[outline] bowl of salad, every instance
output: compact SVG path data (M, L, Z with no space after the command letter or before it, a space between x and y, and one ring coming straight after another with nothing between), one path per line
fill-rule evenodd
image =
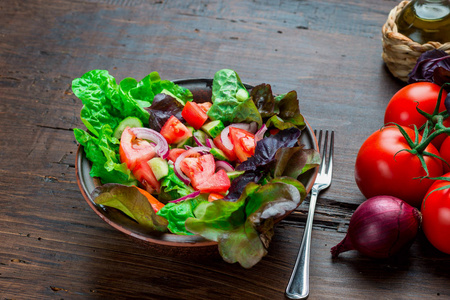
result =
M79 144L76 160L77 181L84 198L97 215L110 225L142 244L167 253L185 255L218 251L225 261L232 263L239 262L245 269L253 266L266 254L276 224L300 205L313 185L320 161L316 137L300 111L296 91L274 96L269 83L252 86L243 84L234 70L224 69L216 72L213 79L162 80L156 71L139 81L130 77L117 82L106 70L93 70L74 80L72 84L73 93L84 103L80 115L86 129L74 128L74 134Z

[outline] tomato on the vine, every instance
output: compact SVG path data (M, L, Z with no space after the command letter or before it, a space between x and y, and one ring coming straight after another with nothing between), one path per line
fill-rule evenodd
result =
M423 197L432 183L431 179L421 179L426 173L420 161L419 157L406 151L401 150L410 148L405 138L396 126L387 126L373 133L362 145L357 156L355 167L355 180L360 190L366 198L368 198L379 195L389 195L397 197L403 200L413 206L420 207ZM437 177L442 175L443 171L442 163L440 159L429 156L423 156L424 160L428 170L430 177ZM410 138L415 141L415 131L407 127L403 127ZM431 144L426 147L425 151L433 154L438 155L437 149Z
M431 186L421 206L423 232L431 244L439 250L450 255L450 188L445 188L445 187L450 185L450 181L442 180L436 180ZM442 176L450 179L450 172ZM440 188L444 188L441 190L436 190Z
M407 126L412 128L414 124L418 129L427 122L427 118L418 112L417 109L418 108L427 113L432 114L436 106L441 86L434 83L428 82L417 82L408 85L399 90L391 99L386 108L384 120L385 124L392 122L402 126ZM441 96L441 100L439 108L439 112L446 110L444 103L447 94L444 89ZM439 147L446 135L441 136L437 137L432 143L437 147Z
M443 164L444 174L450 172L450 136L447 136L442 143L440 148L439 151L440 157L448 164L444 163Z

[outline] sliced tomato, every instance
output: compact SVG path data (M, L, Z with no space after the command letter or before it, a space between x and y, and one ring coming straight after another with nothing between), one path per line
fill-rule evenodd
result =
M132 171L133 174L136 178L145 188L149 193L157 192L158 194L160 191L160 183L156 178L151 168L147 162L148 161L140 161Z
M211 102L205 102L201 103L197 103L199 107L201 107L206 114L210 108L211 108L212 104Z
M213 155L209 154L199 156L191 157L187 157L182 160L180 164L180 168L183 173L191 179L191 183L194 188L198 190L198 185L205 181L209 180L214 173L215 169L215 161Z
M197 189L205 193L210 192L223 193L227 191L230 187L231 183L229 178L226 172L222 169L201 183L197 185Z
M208 118L207 114L206 113L203 108L199 106L200 105L192 101L188 101L185 105L181 113L182 116L187 123L196 129L198 129L205 123Z
M254 134L240 128L230 127L229 136L230 140L234 147L234 150L239 161L242 162L246 161L250 157L254 155L255 149L256 144Z
M223 151L229 161L234 161L237 159L236 154L233 149L230 150L223 145L220 135L217 136L217 137L213 139L213 141L217 148Z
M220 194L221 193L211 192L208 196L208 201L210 202L220 199L224 198L224 195Z
M141 161L147 161L152 158L156 155L154 148L147 140L137 139L135 135L131 131L129 127L126 127L121 136L120 143L119 151L121 162L126 164L129 169L133 170L137 164Z
M180 121L174 116L171 116L162 127L160 132L170 145L171 144L178 143L192 136L192 134L190 130Z
M145 190L138 187L136 187L139 191L142 194L147 198L152 207L155 212L158 212L161 208L165 206L164 204L159 201L148 192Z
M174 148L169 150L169 154L168 159L173 162L175 162L178 157L179 156L187 150L180 148Z

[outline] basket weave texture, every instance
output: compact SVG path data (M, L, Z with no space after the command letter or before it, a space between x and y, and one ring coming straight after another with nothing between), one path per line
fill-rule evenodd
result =
M399 32L395 21L396 21L397 16L410 1L403 1L390 11L388 18L382 29L382 44L383 50L382 57L388 68L393 75L406 83L408 80L408 75L412 70L421 54L427 51L437 49L445 51L448 54L450 54L450 42L442 44L438 42L430 41L424 44L420 44L412 40Z

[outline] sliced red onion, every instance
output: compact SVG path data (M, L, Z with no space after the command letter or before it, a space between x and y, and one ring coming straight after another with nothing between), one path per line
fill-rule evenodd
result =
M190 182L190 179L183 173L180 167L181 162L187 157L188 157L195 154L200 154L209 153L210 149L211 148L205 147L192 147L178 156L174 163L174 171L177 177L178 176L187 186Z
M221 140L223 144L228 150L232 150L233 146L228 136L229 134L230 127L239 128L247 131L251 133L256 133L257 129L258 126L256 122L252 122L250 123L235 123L228 126L221 132Z
M200 147L204 147L206 145L203 145L203 144L197 137L193 136L193 138L196 144Z
M221 169L225 170L226 172L230 172L234 171L234 170L233 166L229 163L225 161L216 161L215 166L216 166L215 169L216 172Z
M206 138L206 146L210 148L217 148L217 147L214 143L212 139L208 138L207 140Z
M131 131L137 138L142 139L148 140L155 143L155 152L161 157L165 159L168 157L169 153L169 146L165 138L158 132L154 130L149 128L139 127L135 127L130 129Z
M264 123L263 125L255 134L255 141L258 142L258 141L263 139L264 137L264 135L268 128L267 127Z
M197 197L200 193L200 191L196 191L192 193L180 198L173 200L167 202L173 203L177 203L193 198Z

